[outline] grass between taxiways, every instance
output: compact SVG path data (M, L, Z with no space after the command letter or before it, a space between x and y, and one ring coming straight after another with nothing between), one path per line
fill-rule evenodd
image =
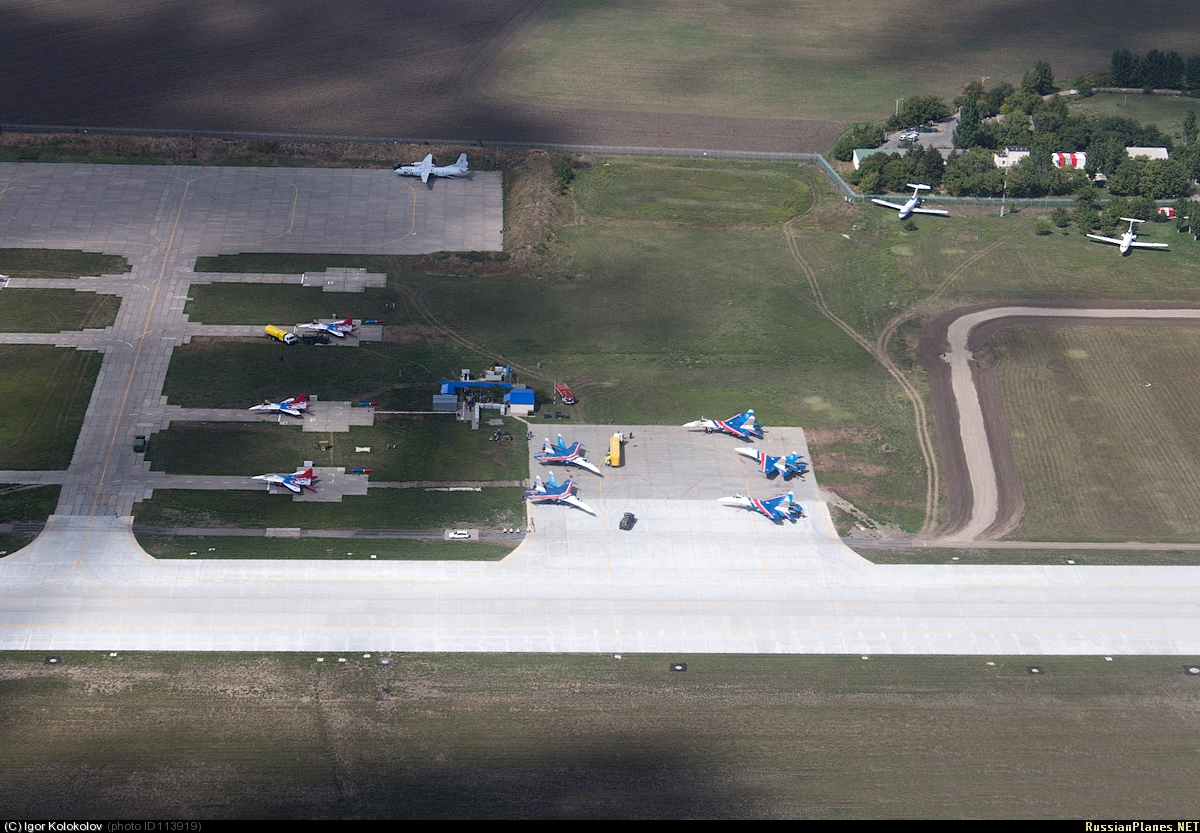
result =
M897 657L674 655L400 654L363 656L363 652L295 654L121 653L98 651L57 653L62 663L49 667L46 652L0 653L4 741L0 746L0 802L13 817L277 817L754 817L1191 818L1199 814L1200 681L1184 672L1191 657ZM683 661L687 672L671 672L668 664Z
M62 289L6 288L0 298L0 332L18 332L55 333L63 331L108 327L114 323L121 300L116 296Z
M473 541L421 540L386 538L323 538L317 537L277 538L230 536L180 536L139 533L137 537L138 543L149 553L159 558L174 559L273 559L296 560L385 560L454 561L497 561L508 555L522 539L515 535L511 546Z
M0 400L5 403L4 419L0 421L0 469L19 470L55 470L68 468L102 359L98 352L39 345L0 345Z
M88 276L123 274L130 271L130 266L126 258L122 256L72 250L0 247L0 272L14 278L43 278L66 279Z
M1013 549L894 548L888 549L856 546L852 541L849 546L865 559L878 564L1019 565L1068 566L1072 565L1085 566L1200 566L1200 550L1122 550L1118 544L1107 550L1079 549Z

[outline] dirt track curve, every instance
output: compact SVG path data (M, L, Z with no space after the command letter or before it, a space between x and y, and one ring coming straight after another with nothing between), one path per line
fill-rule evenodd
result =
M1132 326L1200 326L1200 308L1171 304L1146 303L1134 308L1118 304L1085 306L1064 302L1054 305L976 307L951 311L938 317L926 327L917 355L928 372L931 398L948 495L945 518L950 528L943 538L956 541L993 540L1010 533L1018 525L1024 505L1012 450L1012 445L993 373L979 366L973 354L996 332L1007 327L1034 323L1042 325L1089 324Z

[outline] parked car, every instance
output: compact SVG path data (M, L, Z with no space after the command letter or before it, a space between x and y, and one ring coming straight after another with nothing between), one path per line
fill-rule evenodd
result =
M630 512L625 512L619 524L619 529L626 531L631 530L636 522L634 514Z
M468 530L453 530L448 534L448 539L453 540L457 540L470 539L471 535Z

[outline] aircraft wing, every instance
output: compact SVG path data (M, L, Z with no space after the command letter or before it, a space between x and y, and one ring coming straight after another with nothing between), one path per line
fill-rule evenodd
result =
M575 495L568 495L561 498L560 502L573 506L593 515L596 514L593 509Z
M747 497L740 495L734 495L736 496L719 498L718 502L726 506L748 509L753 508L752 501Z
M913 208L913 213L929 214L936 215L944 215L948 216L949 214L948 210L919 208Z
M598 475L603 476L600 470L593 464L589 461L581 457L578 457L571 461L574 464Z
M872 198L870 201L878 205L893 209L893 210L900 211L904 209L904 205L892 203L882 199L876 198Z
M427 183L431 172L427 167L421 171L421 179L423 183Z
M1144 248L1169 248L1169 244L1162 243L1142 242L1135 241L1131 243L1131 247Z
M289 480L282 480L281 484L290 490L295 493L301 493L302 489L300 485L293 482Z
M1116 245L1121 245L1123 241L1120 239L1113 238L1092 234L1086 234L1088 238Z

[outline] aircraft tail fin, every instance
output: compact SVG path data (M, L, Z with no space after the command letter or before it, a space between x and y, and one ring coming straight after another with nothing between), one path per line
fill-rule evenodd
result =
M467 154L465 153L461 153L457 161L456 166L464 170L464 171L468 169L468 165Z

